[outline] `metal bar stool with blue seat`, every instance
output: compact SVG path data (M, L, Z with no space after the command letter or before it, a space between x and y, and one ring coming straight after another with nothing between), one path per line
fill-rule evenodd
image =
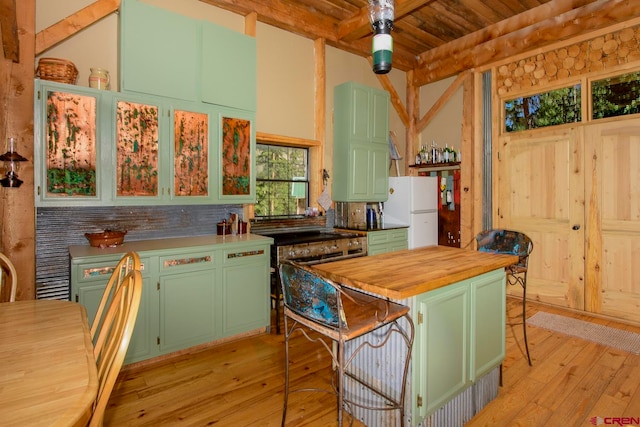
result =
M483 231L476 235L477 249L479 251L494 253L517 255L520 258L518 262L506 268L507 278L508 285L520 285L523 290L522 304L523 308L522 313L522 320L525 348L529 366L532 366L527 337L526 320L526 296L528 264L528 258L533 249L533 244L530 238L524 233L517 231L502 229L493 229Z
M353 416L352 406L373 410L398 410L400 414L400 425L405 426L405 389L414 337L414 326L407 306L341 286L320 275L311 268L286 260L280 266L280 278L284 300L285 350L285 389L282 425L285 426L289 393L296 391L321 391L335 394L337 398L338 425L342 426L344 408ZM321 343L331 356L333 373L331 390L315 388L303 388L290 391L289 358L289 344L291 337L298 330L310 341ZM403 346L403 364L396 367L401 373L398 386L391 393L389 389L372 381L367 371L372 371L380 367L359 365L354 362L364 349L380 349L392 341ZM363 401L361 391L363 387L377 396L376 401ZM346 385L347 380L357 385L358 393L352 392Z

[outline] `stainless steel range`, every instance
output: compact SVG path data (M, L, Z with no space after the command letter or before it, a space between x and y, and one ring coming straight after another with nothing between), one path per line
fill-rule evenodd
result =
M312 231L303 231L301 232L293 232L271 235L274 239L271 261L273 267L277 267L283 260L290 260L309 265L367 255L367 237L351 233L343 233Z
M276 314L276 332L280 334L280 297L281 291L278 270L279 264L288 259L302 264L310 265L345 259L365 256L367 252L367 241L366 236L350 233L345 233L318 231L296 231L281 233L260 233L274 238L274 243L271 247L272 285L272 300L275 306Z

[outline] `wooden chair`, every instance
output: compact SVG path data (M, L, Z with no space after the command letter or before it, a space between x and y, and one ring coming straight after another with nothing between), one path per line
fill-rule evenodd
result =
M501 229L484 230L475 237L477 244L477 250L485 252L516 255L520 257L518 262L506 268L507 278L507 284L512 285L519 284L523 290L523 302L522 321L526 353L529 365L532 366L527 337L526 320L526 297L528 262L529 256L533 249L533 244L530 238L526 234L517 231Z
M141 266L139 255L135 252L127 252L121 259L114 269L107 284L96 312L91 328L91 336L94 343L104 315L104 311L112 297L118 290L128 273L135 270L140 270Z
M285 426L289 393L295 391L320 391L335 394L337 398L338 425L342 426L344 408L354 406L375 410L399 410L401 425L404 424L406 382L414 336L414 326L406 306L338 285L309 268L286 260L279 266L284 306L285 348L285 389L282 422ZM299 330L309 341L321 343L331 356L334 368L332 390L309 388L290 390L289 377L289 344L291 335ZM394 336L400 336L399 343L406 345L399 387L394 394L382 384L375 385L368 378L375 366L356 366L357 355L364 349L381 349ZM365 402L362 398L362 386L376 397L376 402ZM353 390L348 388L345 379L356 385ZM402 318L406 319L404 328L398 321ZM310 330L321 336L309 335ZM350 340L349 347L344 346Z
M123 363L133 331L142 295L142 276L140 270L133 270L124 277L109 304L105 313L94 347L94 355L96 359L99 385L97 396L89 426L102 426L105 409Z
M5 285L9 285L9 297L7 301L3 298L0 302L14 302L16 297L17 281L17 275L16 270L13 264L8 257L1 253L0 254L0 298L7 293Z

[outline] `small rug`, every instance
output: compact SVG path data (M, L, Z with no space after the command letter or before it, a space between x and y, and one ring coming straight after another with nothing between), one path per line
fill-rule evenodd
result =
M629 352L637 355L640 354L640 334L635 333L572 318L540 311L527 319L527 324L572 336Z

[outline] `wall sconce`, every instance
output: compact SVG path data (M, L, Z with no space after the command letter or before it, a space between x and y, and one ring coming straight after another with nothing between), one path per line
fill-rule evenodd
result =
M372 42L373 70L375 74L386 74L392 69L392 63L393 41L391 31L393 27L394 13L394 0L369 0L369 17L374 33Z
M5 168L7 171L5 177L0 182L3 187L8 187L17 188L24 182L19 179L17 173L19 162L27 161L27 159L17 153L14 146L15 142L15 138L8 138L9 150L4 154L0 156L0 161L5 162Z

